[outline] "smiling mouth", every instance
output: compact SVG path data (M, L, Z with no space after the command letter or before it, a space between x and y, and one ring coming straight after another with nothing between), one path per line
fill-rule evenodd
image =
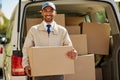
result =
M51 18L53 16L46 16L46 18Z

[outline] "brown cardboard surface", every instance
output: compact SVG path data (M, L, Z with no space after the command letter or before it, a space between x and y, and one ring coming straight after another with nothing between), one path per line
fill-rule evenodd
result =
M110 30L110 26L108 24L104 24L92 23L83 23L83 34L87 34L87 39L88 43L87 41L88 45L88 53L93 53L97 54L108 55L109 53L109 42Z
M26 21L26 25L27 29L26 27L27 31L28 32L30 28L34 25L40 24L42 21L42 19L40 18L27 18Z
M29 58L31 69L31 75L34 76L41 76L54 75L69 74L73 74L74 72L74 60L73 60L69 58L68 57L66 54L68 51L72 50L72 47L66 46L62 47L64 46L59 46L61 47L33 47L28 50L29 54Z
M80 31L80 26L66 26L66 28L69 34L80 34L81 32L80 33L81 29Z
M64 27L65 27L65 15L63 14L57 14L55 18L56 23Z
M77 34L73 35L70 35L71 40L73 44L73 47L77 50L78 54L87 54L88 53L87 46L87 38L86 34Z
M95 80L95 69L94 56L93 54L88 54L90 55L86 55L78 56L78 57L75 61L75 74L73 74L65 75L65 80Z
M26 19L26 23L27 29L26 27L27 31L34 25L40 24L42 22L42 18L28 18ZM60 25L65 26L65 15L63 14L57 14L55 18L56 23Z
M65 17L65 22L67 26L79 26L79 24L85 21L84 17Z
M103 80L102 75L102 68L95 68L96 76L96 80Z

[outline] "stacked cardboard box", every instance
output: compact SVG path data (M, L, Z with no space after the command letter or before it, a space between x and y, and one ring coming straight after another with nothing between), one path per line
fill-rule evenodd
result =
M66 26L79 26L80 23L85 22L85 18L83 17L75 17L71 16L73 17L68 16L70 17L65 17L65 22Z
M30 28L34 25L40 24L42 22L42 18L26 18L26 28L28 32ZM57 14L55 18L56 23L57 23L64 27L65 25L65 15L63 14Z
M92 23L83 23L83 27L82 25L83 31L82 29L83 34L86 34L87 35L87 39L88 43L87 41L88 47L88 53L91 53L103 55L108 55L109 53L109 42L110 30L110 26L108 24L104 24Z
M65 75L65 80L95 80L95 67L94 58L94 54L88 54L90 55L86 55L78 56L78 57L75 61L75 74L73 74Z
M27 30L26 31L28 32L30 28L34 25L40 24L42 21L42 19L40 18L27 18L26 21L26 28Z
M87 47L87 38L86 34L75 34L77 35L73 34L73 36L71 33L70 37L73 44L73 47L77 50L78 54L81 54L79 55L84 54L88 54Z
M110 26L108 24L104 24L92 23L86 23L84 22L81 27L77 26L78 27L74 26L68 26L70 27L67 26L66 28L70 34L71 36L71 34L80 35L80 33L85 34L86 34L87 38L87 41L88 53L91 53L103 55L109 55L109 43L110 37L109 39L110 33ZM77 38L76 42L78 40ZM79 45L81 44L76 44Z
M81 33L81 29L80 26L66 26L66 30L67 29L69 34L80 34Z
M55 18L56 23L64 27L65 27L65 14L57 14Z
M79 54L82 56L86 56L83 54L82 55L80 53L82 52L79 52L83 50L81 46L83 46L85 50L86 48L87 50L85 51L84 52L88 51L87 52L87 55L89 55L88 53L98 55L109 55L109 40L110 32L110 28L109 24L105 24L91 23L87 23L83 21L85 20L81 19L80 21L80 17L78 20L78 18L74 19L74 17L70 18L72 17L66 17L66 26L67 24L66 29L67 29L71 39L74 47L78 52L78 54ZM79 75L81 77L78 77L78 73L78 72L76 72L76 70L78 71L80 68L81 67L75 67L75 74L73 75L65 75L65 80L95 80L93 79L84 79ZM90 76L93 77L95 76L96 78L96 80L102 80L102 68L96 68L96 70L95 75L94 75ZM83 43L82 39L81 41L80 38L74 36L79 36L78 35L80 36L84 34L86 34L86 40L87 38L86 43L85 40ZM82 71L80 72L79 73L79 74L84 73L83 74L85 75L83 76L90 77L88 76L92 74L89 72L86 74L88 75L84 74L85 72ZM85 48L84 44L85 42L87 45L87 47ZM93 67L95 70L95 66L94 64L90 64L90 65L94 65ZM78 58L76 62L80 60ZM78 63L75 63L75 65L78 65ZM85 65L84 66L81 65L84 69ZM80 25L79 23L81 22L82 24ZM90 70L82 69L88 71ZM89 66L85 67L88 68L89 68ZM79 43L82 42L82 44ZM73 36L71 36L72 34ZM85 60L87 60L86 58ZM77 26L79 27L76 27Z

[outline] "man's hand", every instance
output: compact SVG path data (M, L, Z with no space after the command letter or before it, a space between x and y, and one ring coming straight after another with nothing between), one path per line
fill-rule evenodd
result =
M71 59L76 59L77 57L77 51L74 49L70 51L67 53L67 56Z
M27 76L32 77L31 74L31 70L30 66L26 66L24 69L27 75Z

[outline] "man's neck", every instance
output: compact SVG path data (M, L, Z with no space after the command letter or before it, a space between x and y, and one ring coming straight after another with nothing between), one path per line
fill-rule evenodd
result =
M54 21L48 22L44 21L48 24L54 23L52 22Z

